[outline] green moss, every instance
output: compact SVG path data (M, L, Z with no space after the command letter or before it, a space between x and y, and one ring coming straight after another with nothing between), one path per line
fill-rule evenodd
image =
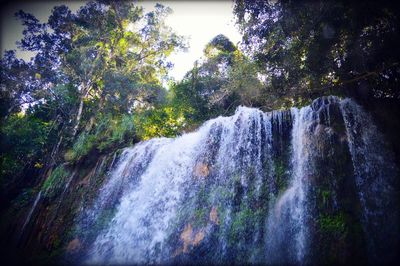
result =
M228 186L219 186L212 190L212 191L209 198L213 200L215 202L223 202L229 200L233 197L233 194L231 188Z
M326 191L322 191L321 193L323 200L324 204L326 202L329 197L330 197L331 193L330 191L324 190Z
M342 213L338 213L340 214L332 215L321 215L319 219L319 225L322 232L326 232L328 233L332 232L341 235L346 234L347 230L345 215Z
M262 214L262 211L260 210L255 211L248 207L243 204L241 207L240 211L234 214L233 221L231 225L231 231L229 241L233 241L231 242L234 243L237 241L242 240L244 236L246 236L248 232L252 231L254 228L254 226Z
M251 215L251 212L248 211L248 209L244 209L246 210L241 211L235 215L231 228L229 241L233 243L230 244L232 244L241 239L241 237L245 229L246 222Z
M286 173L286 169L282 161L280 160L275 160L274 163L274 169L276 184L278 191L279 192L283 191L287 186Z
M332 196L332 192L331 191L326 189L322 189L318 188L317 190L317 194L319 198L318 204L320 208L323 208L328 205L329 202Z
M200 227L205 226L208 220L208 211L204 208L199 208L195 210L193 216L193 226L196 227Z
M202 186L198 192L197 193L196 202L198 202L200 204L206 204L208 201L208 194L206 190L205 186Z
M218 223L222 226L225 226L225 221L227 217L227 211L228 210L224 209L224 206L218 205L218 218L220 223Z

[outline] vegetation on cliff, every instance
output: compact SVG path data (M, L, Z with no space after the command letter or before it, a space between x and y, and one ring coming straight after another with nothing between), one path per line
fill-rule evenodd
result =
M18 58L15 51L6 51L1 59L0 110L0 207L2 218L0 229L5 243L12 237L17 244L43 243L38 249L50 253L58 249L74 235L72 224L78 209L85 203L92 203L106 173L120 154L121 148L155 137L173 137L192 130L208 119L233 113L239 105L255 107L268 111L309 104L315 98L330 94L353 97L373 112L380 127L393 147L397 162L400 162L400 143L396 138L400 123L395 114L399 110L400 90L400 11L397 5L385 1L360 3L351 1L234 1L234 14L243 35L242 43L235 44L222 34L215 36L204 48L203 56L180 81L169 80L168 73L172 66L168 59L169 54L187 47L186 41L165 24L165 20L172 10L160 4L147 14L137 2L101 0L86 2L75 14L65 5L54 7L48 21L44 23L22 10L15 14L24 27L23 37L18 44L20 49L35 53L29 62ZM352 220L352 213L359 212L357 204L339 211L334 208L333 203L347 205L354 199L344 190L338 203L335 186L348 187L344 173L350 171L348 151L336 149L340 157L317 161L317 168L327 163L338 171L325 174L325 180L316 180L319 187L313 193L316 206L321 213L313 225L321 232L320 238L312 240L335 250L320 249L334 263L344 262L337 256L349 242L354 241L354 247L364 250L358 221ZM273 171L276 177L275 196L287 188L289 171L288 135L276 136ZM207 205L189 214L194 220L190 226L178 225L187 232L210 223L223 225L224 213L222 206ZM232 223L232 241L239 241L239 236L250 230L249 224L259 219L258 204L250 198ZM28 211L40 190L46 206L35 218L44 224L25 224L25 218L33 215ZM42 233L37 239L16 233L23 224L23 229ZM338 135L336 141L343 137L344 127L341 122L330 125ZM110 208L105 210L104 219L108 221L114 209ZM201 168L199 176L208 175L209 168ZM330 244L331 238L339 243L334 248ZM72 194L68 190L70 185L77 189ZM187 240L186 247L197 245ZM46 227L48 231L41 232L39 228ZM262 195L270 200L270 195Z

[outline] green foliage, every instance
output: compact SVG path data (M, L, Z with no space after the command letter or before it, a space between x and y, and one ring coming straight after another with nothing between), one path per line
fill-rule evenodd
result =
M167 107L153 109L144 111L139 113L135 116L135 122L137 130L137 134L141 139L146 140L155 137L173 137L179 134L185 125L185 120L182 114L178 112L171 107L165 106Z
M60 165L52 171L43 184L41 190L44 191L44 195L49 198L51 198L59 194L64 186L65 186L66 178L70 175L69 171L65 169L64 165Z
M201 97L199 90L200 90L200 86L196 83L196 86L192 86L194 85L193 81L186 80L172 85L170 89L172 97L172 105L176 111L180 112L190 124L204 121L210 117L209 110L207 106L207 101Z
M93 151L95 150L101 153L109 151L111 149L115 149L119 147L127 145L136 139L137 134L133 116L128 114L113 116L109 114L103 115L102 113L95 117L98 122L95 124L90 132L84 132L80 134L73 144L71 149L66 152L64 157L67 161L76 162L83 159Z
M165 19L172 10L159 4L146 15L143 8L130 1L89 1L74 14L65 6L54 7L48 22L42 24L32 15L19 11L17 17L23 22L24 30L20 48L35 53L34 60L28 62L18 59L13 51L6 52L1 60L0 109L0 182L2 195L16 187L37 184L40 170L48 168L47 161L58 165L47 178L41 188L47 198L53 198L61 192L70 174L62 160L79 165L91 157L108 153L137 142L155 137L174 137L213 117L230 114L240 105L259 107L265 110L307 105L315 97L326 94L352 94L344 91L349 87L368 97L399 98L400 49L399 39L400 11L391 4L367 2L361 4L343 2L253 1L235 0L235 12L243 34L243 43L240 49L222 34L216 36L205 46L203 60L196 63L183 79L170 84L169 91L162 87L171 65L167 58L173 52L186 47L182 37L177 35L166 25ZM204 227L209 221L210 208L214 202L226 202L232 199L235 203L229 221L224 219L229 212L222 206L217 206L221 227L228 225L223 231L231 233L230 240L245 243L255 225L265 221L266 203L273 204L287 185L287 156L286 151L272 166L278 191L271 192L264 184L259 192L252 186L244 188L239 181L243 173L250 182L254 175L254 169L249 168L233 176L234 190L228 186L209 191L204 186L179 215L177 223L180 227L189 220L196 227ZM320 215L316 225L325 241L343 239L356 225L348 221L344 213ZM331 213L332 190L322 185L317 192L318 207L323 211ZM93 236L107 224L115 213L115 208L102 211L97 223L88 234ZM17 198L16 207L25 206L29 197L25 195ZM346 133L342 122L330 125L339 133ZM56 237L54 249L59 246L61 239ZM93 183L100 184L102 178L97 178ZM242 197L245 190L247 197Z
M16 152L21 153L25 153L27 158L33 157L33 151L40 149L40 147L46 143L47 138L50 127L49 123L41 120L32 115L17 114L10 117L5 124L1 129L3 145L12 146L14 150L17 149Z
M237 50L234 44L225 36L221 34L219 34L210 41L206 46L204 50L204 53L208 58L219 55L223 53L228 55L233 52Z
M229 39L222 35L218 35L209 42L204 50L204 56L205 60L200 64L196 62L192 70L187 73L183 80L172 85L170 89L171 93L171 104L175 110L180 112L189 124L194 124L222 114L228 114L233 112L238 105L256 106L260 106L260 98L263 91L263 87L258 75L258 70L257 65L241 53L233 43Z
M120 145L124 143L128 137L133 138L135 131L134 120L132 116L128 115L123 115L114 119L107 117L103 118L100 122L98 126L97 125L96 130L95 137L99 140L97 146L100 151L107 149L116 145Z
M2 176L10 176L27 163L43 167L44 159L60 139L59 150L66 154L66 159L72 161L82 160L93 148L101 151L132 142L125 139L129 136L137 140L132 117L146 112L165 102L167 93L160 85L171 65L166 58L174 51L185 48L184 39L173 32L164 22L171 10L159 4L150 12L145 14L141 7L132 2L93 1L84 4L76 13L72 13L67 6L59 6L54 8L47 23L41 24L33 15L20 11L16 15L23 23L25 29L20 45L21 49L35 52L34 60L28 63L16 58L15 52L7 51L1 61L1 107L2 136L4 150L1 154ZM160 112L154 111L150 116L152 120L150 126L156 124L163 129L157 135L176 135L178 130L173 121L168 121L165 128L161 119L165 116L172 117L172 111L162 107ZM34 103L25 113L30 113L28 121L19 121L22 125L18 132L15 120L24 103ZM25 158L35 156L43 157L37 164ZM54 128L53 136L49 139L43 129ZM12 138L22 150L12 151ZM143 129L145 137L156 135ZM101 124L108 124L104 131L98 128L105 128ZM57 154L54 159L60 160L61 155ZM42 123L49 127L37 126ZM42 149L38 144L43 145L47 149ZM38 121L32 121L33 116Z
M258 66L253 62L247 58L237 51L234 58L232 66L229 70L228 75L228 79L227 83L223 86L222 90L230 94L236 95L240 103L240 104L248 106L261 106L263 102L260 101L261 97L268 97L265 90L263 85L258 76L259 72Z
M0 161L1 169L1 176L0 183L2 187L2 188L8 183L14 181L11 179L13 175L16 175L21 172L21 171L24 166L22 162L16 159L14 154L2 154L1 157L1 163Z
M153 11L143 15L143 9L135 6L133 2L122 2L117 5L113 2L108 3L90 3L78 12L78 16L83 22L74 24L71 30L74 36L72 43L72 49L68 51L62 65L66 72L76 80L76 85L81 87L79 100L88 103L88 108L78 112L74 132L80 128L80 115L86 113L87 117L94 116L99 110L107 110L107 112L117 114L129 112L143 106L152 107L162 90L154 88L161 84L161 79L166 73L170 66L166 57L173 51L184 47L182 38L173 33L164 23L165 17L172 11L158 3ZM86 11L94 11L94 16L86 16Z
M125 136L126 133L128 132L132 132L134 128L133 120L132 117L131 117L127 115L123 115L121 120L118 121L116 126L114 127L113 128L112 134L110 140L112 142L121 142Z
M400 65L400 54L397 49L400 39L398 34L400 13L398 6L389 2L380 3L367 1L362 3L352 2L334 1L313 3L308 1L258 1L236 0L234 10L239 25L243 34L243 43L246 50L255 60L260 67L261 73L265 75L269 98L267 103L279 107L279 105L296 104L300 101L307 101L326 94L353 95L360 97L399 98L399 81L398 76Z
M94 135L85 132L81 134L80 134L77 140L74 144L72 148L73 149L68 150L66 154L65 155L65 159L68 161L76 161L82 158L87 155L91 151L95 144L96 138Z
M47 145L53 141L53 136L51 131L52 125L48 122L42 120L34 114L29 113L25 115L21 113L9 116L0 129L1 138L0 139L0 166L1 170L0 175L2 186L13 182L24 170L29 164L31 167L35 166L40 168L43 162L42 156L47 150Z
M9 116L14 115L21 111L21 102L29 102L29 98L24 101L21 100L21 97L29 93L31 88L27 88L26 84L22 81L30 79L31 76L34 75L34 71L30 68L29 64L20 59L16 58L16 51L5 51L0 60L0 106L0 123Z

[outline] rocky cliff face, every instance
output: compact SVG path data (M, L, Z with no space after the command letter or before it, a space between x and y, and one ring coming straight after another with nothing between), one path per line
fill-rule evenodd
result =
M266 264L329 263L383 263L398 259L399 236L398 189L399 172L390 148L368 114L359 105L348 99L341 100L335 97L324 97L303 108L265 113L257 109L240 107L232 117L221 117L208 121L198 131L173 139L159 138L140 143L119 153L102 156L77 167L62 165L49 174L45 183L32 199L28 208L23 208L13 225L10 235L20 249L32 255L44 251L46 258L51 251L57 260L67 263L111 264L152 263L254 263Z

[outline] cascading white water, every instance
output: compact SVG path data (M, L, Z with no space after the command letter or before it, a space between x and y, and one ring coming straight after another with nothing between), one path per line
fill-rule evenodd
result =
M308 106L300 110L295 108L291 110L292 117L294 122L292 132L292 156L291 160L292 172L292 179L288 187L276 201L275 205L271 210L268 220L267 241L267 248L268 256L267 261L273 264L291 263L293 264L301 262L304 258L307 244L306 209L306 202L307 178L309 158L310 148L306 141L310 139L310 124L313 120L311 107ZM290 249L286 256L282 256L280 249Z
M255 109L240 107L234 117L222 117L209 121L196 132L185 135L174 140L166 139L154 139L137 145L124 152L109 181L102 189L94 208L86 214L93 220L96 216L96 211L104 207L110 199L111 195L116 193L116 187L122 187L121 199L115 215L108 228L97 237L89 255L88 263L124 263L131 262L138 263L161 262L172 254L164 254L169 247L164 247L164 242L170 232L171 221L184 203L180 203L186 194L185 187L194 186L211 171L211 164L201 160L208 159L214 141L218 140L214 166L215 180L220 185L228 185L231 176L236 175L241 185L245 187L249 185L244 172L252 168L256 177L257 191L262 183L262 154L260 142L266 139L270 142L271 116ZM210 196L210 202L217 202L221 196L216 193ZM137 164L148 164L145 171L137 171ZM146 149L153 154L152 158L144 155ZM225 221L229 226L229 216Z
M307 261L310 237L310 207L308 203L308 195L311 185L310 176L316 174L314 161L321 151L317 144L319 135L328 136L332 135L329 106L338 104L356 106L354 102L344 102L335 97L325 98L318 108L310 106L299 109L294 108L289 111L277 111L265 113L253 108L239 107L234 116L217 118L207 122L198 130L175 139L159 138L140 143L124 151L103 187L95 204L85 212L83 227L89 229L105 209L112 209L113 217L103 230L97 232L84 261L88 264L165 263L176 261L180 262L243 263L299 263ZM349 108L344 111L346 121L348 114L363 112ZM350 151L356 158L352 137L349 133ZM347 132L355 129L351 123L346 122ZM327 122L321 127L321 113ZM356 175L360 175L358 167L355 163Z
M28 225L31 220L31 218L35 210L37 205L41 199L42 195L42 191L39 191L39 192L36 197L32 206L30 209L28 214L22 227L21 228L20 233L20 237L22 237L25 231L26 226Z
M112 177L100 197L105 198L109 192L109 187L122 184L124 186L119 207L108 229L97 237L90 256L89 262L98 263L108 262L113 263L123 263L132 262L136 263L153 262L160 262L161 256L157 251L163 249L163 242L168 232L168 227L171 220L176 214L179 202L182 196L180 190L183 183L190 175L190 170L193 166L196 155L204 144L205 136L210 127L206 125L203 130L183 136L175 140L165 139L155 139L137 146L131 150L130 155L123 160L117 168L116 181ZM150 153L154 153L153 157L146 169L140 176L136 176L136 172L132 171L130 163L125 161L139 160L138 163L145 163L140 155L146 148L150 149ZM138 182L131 183L138 177ZM123 171L131 171L124 175ZM120 180L124 178L129 178L129 180Z
M393 242L391 236L399 234L398 219L398 211L394 211L388 212L388 210L396 209L397 200L392 195L396 195L395 186L398 170L393 159L394 158L387 146L383 137L369 115L362 108L349 99L346 99L341 102L341 107L345 124L348 134L347 133L348 142L354 168L355 180L360 201L363 210L362 221L364 231L370 234L368 241L368 249L374 263L384 263L386 259L381 257L379 248L384 243L388 246L392 247L398 244ZM381 221L385 220L387 226L382 226Z

